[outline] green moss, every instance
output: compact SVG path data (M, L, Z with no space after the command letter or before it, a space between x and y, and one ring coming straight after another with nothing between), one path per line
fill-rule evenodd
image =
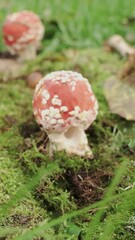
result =
M49 219L49 215L46 213L45 209L41 208L39 204L36 200L34 200L32 195L28 194L27 197L16 206L15 207L9 215L9 216L4 219L2 223L3 225L9 227L7 226L15 227L19 226L24 227L26 228L35 226L37 223L45 219Z

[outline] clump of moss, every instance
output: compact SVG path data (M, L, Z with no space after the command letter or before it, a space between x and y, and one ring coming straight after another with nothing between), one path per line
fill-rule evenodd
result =
M72 197L65 187L64 179L60 179L60 177L61 176L56 176L49 179L44 180L43 182L43 179L41 183L37 188L35 193L36 199L37 199L42 202L42 206L43 206L50 212L55 216L63 214L74 209L76 209L76 206ZM58 177L59 179L57 179Z

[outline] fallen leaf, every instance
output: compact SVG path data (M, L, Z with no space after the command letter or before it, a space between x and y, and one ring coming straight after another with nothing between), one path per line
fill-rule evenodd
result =
M17 62L16 60L12 59L0 59L0 79L3 81L7 81L9 79L16 78L22 75L22 70L24 66L23 64Z
M111 112L119 115L127 120L135 120L135 81L133 81L131 82L128 78L124 79L121 79L117 76L113 76L111 77L105 81L104 88L104 93L110 108Z

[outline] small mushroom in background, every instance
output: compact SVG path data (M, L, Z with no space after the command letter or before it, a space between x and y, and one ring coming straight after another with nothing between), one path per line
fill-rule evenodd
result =
M122 57L127 57L129 55L135 54L135 48L134 48L128 44L122 36L118 35L114 35L110 37L106 42L106 46L117 51Z
M34 13L30 11L22 11L20 12L19 12L8 15L3 26L3 35L4 41L9 51L12 55L16 55L18 56L18 60L22 62L25 61L34 59L36 56L36 52L40 45L41 39L43 38L44 32L44 27L41 21L38 16Z
M34 114L37 122L41 125L43 130L47 132L49 139L49 147L50 153L57 150L59 151L64 150L70 154L75 154L81 156L93 157L91 150L89 146L85 131L92 123L96 118L98 111L98 104L95 96L92 91L91 86L86 78L85 78L79 73L71 71L66 71L62 70L53 72L45 76L37 85L35 91L33 102Z

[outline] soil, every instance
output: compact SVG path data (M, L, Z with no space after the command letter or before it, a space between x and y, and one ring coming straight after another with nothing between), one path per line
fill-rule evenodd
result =
M24 138L30 137L32 135L40 131L40 128L38 124L34 121L33 122L34 116L30 116L32 117L30 118L25 122L20 125L19 128L20 135Z
M0 59L16 59L17 56L16 55L12 55L7 51L5 52L0 52Z
M9 130L12 126L13 127L14 124L17 124L17 121L14 116L10 115L5 115L5 117L3 119L4 124L0 127L0 130L2 133Z
M87 205L89 203L93 203L96 201L101 200L104 194L105 189L109 183L112 177L112 173L110 172L106 172L102 170L99 170L92 172L91 171L87 172L85 170L81 170L77 173L75 173L71 171L68 171L65 176L67 181L69 185L69 191L70 191L72 196L75 198L77 205L82 206L85 204Z

